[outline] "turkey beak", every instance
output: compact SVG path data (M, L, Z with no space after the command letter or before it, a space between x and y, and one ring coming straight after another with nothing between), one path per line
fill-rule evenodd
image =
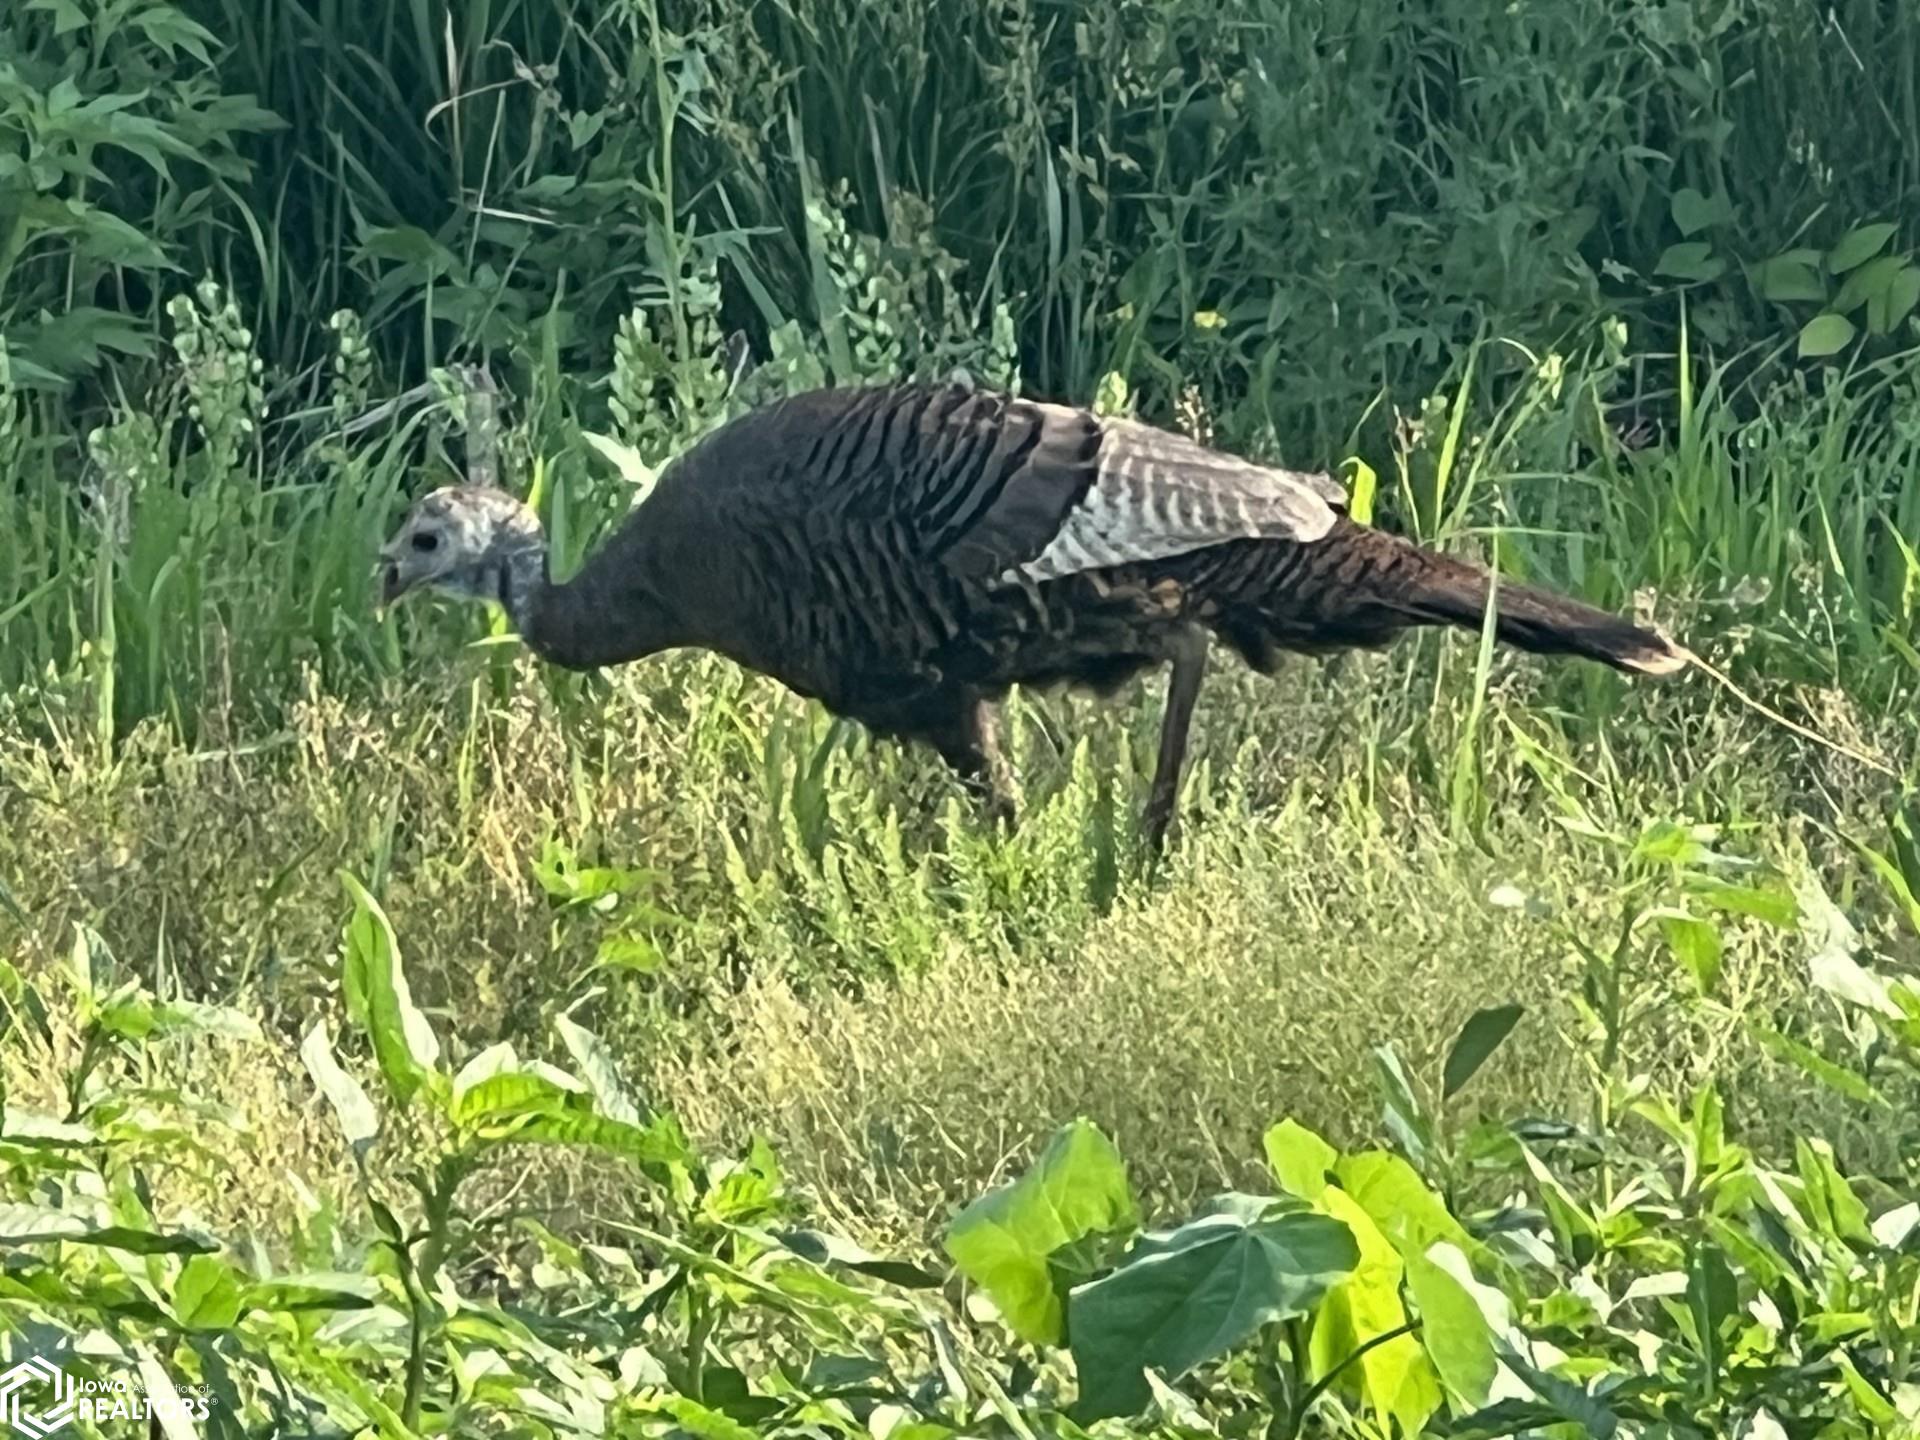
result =
M377 613L382 614L412 588L419 577L408 575L398 554L391 546L382 551L376 568L379 592Z

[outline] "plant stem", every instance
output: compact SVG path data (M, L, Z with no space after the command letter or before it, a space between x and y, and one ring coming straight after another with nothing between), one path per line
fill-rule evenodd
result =
M676 360L683 366L690 361L690 332L682 294L682 262L675 203L674 144L678 105L676 96L671 92L658 0L650 0L644 11L649 25L660 133L660 149L658 164L663 246L667 272L665 279L677 351Z
M402 1417L409 1429L419 1429L425 1386L427 1327L436 1305L428 1293L429 1283L439 1270L447 1250L455 1193L472 1166L468 1158L456 1154L443 1158L436 1170L433 1187L421 1187L425 1205L427 1229L419 1239L422 1247L417 1265L409 1249L399 1250L410 1304L409 1347Z
M424 1395L427 1311L432 1302L426 1294L410 1255L403 1250L401 1256L410 1312L405 1390L401 1417L409 1430L418 1431Z
M69 1077L68 1090L69 1107L66 1119L68 1123L77 1123L82 1117L84 1088L93 1068L97 1064L102 1046L103 1034L97 1023L88 1027L80 1058Z
M685 1349L687 1380L690 1397L697 1401L704 1401L704 1352L713 1327L713 1316L697 1283L690 1283L688 1289L689 1319L689 1331Z
M1352 1351L1308 1389L1297 1412L1297 1418L1302 1419L1309 1413L1317 1400L1348 1367L1371 1351L1396 1339L1417 1332L1421 1327L1421 1321L1409 1321L1401 1326L1372 1338Z

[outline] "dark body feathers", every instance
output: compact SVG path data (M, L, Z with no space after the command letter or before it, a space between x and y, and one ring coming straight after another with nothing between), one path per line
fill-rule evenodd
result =
M929 742L969 774L982 768L980 708L1013 686L1076 683L1108 691L1145 667L1191 656L1211 633L1264 673L1284 654L1381 645L1410 625L1480 626L1487 595L1486 572L1349 520L1344 493L1329 477L1256 466L1140 424L954 386L903 386L805 393L730 421L667 469L654 490L571 583L550 589L531 617L529 641L559 663L594 667L680 644L714 649L882 733ZM1581 655L1622 669L1661 673L1681 667L1683 655L1654 633L1568 599L1507 582L1497 590L1498 638L1530 651Z

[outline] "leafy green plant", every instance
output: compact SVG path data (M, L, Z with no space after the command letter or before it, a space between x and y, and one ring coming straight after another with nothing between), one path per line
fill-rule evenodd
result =
M240 150L248 138L280 123L245 96L222 93L215 35L178 6L131 0L26 0L0 27L0 226L0 330L12 348L17 383L58 388L97 369L111 356L149 358L158 349L154 307L142 305L177 268L174 248L230 224L260 228L239 192L251 174Z
M1813 304L1818 311L1800 327L1796 349L1802 358L1821 359L1845 350L1861 333L1876 338L1894 337L1920 304L1920 269L1909 256L1886 252L1899 227L1890 222L1877 222L1854 227L1827 250L1799 246L1752 266L1751 282L1760 298L1782 305Z
M278 1269L262 1249L159 1221L144 1167L189 1158L216 1169L219 1152L201 1140L221 1118L198 1105L192 1087L125 1083L160 1059L159 1047L203 1035L254 1047L265 1043L258 1026L230 1009L156 1000L134 981L101 991L112 960L89 932L77 936L69 984L78 1004L70 1017L53 1013L13 971L9 1008L25 1006L50 1045L58 1027L75 1026L80 1045L64 1120L9 1106L0 1140L11 1164L0 1220L15 1276L0 1303L14 1340L109 1388L136 1374L147 1394L190 1393L219 1434L318 1422L405 1436L491 1425L517 1433L628 1433L650 1421L714 1426L773 1420L819 1403L769 1360L801 1345L854 1350L917 1327L915 1307L854 1284L869 1272L908 1292L937 1282L911 1265L883 1260L828 1232L781 1227L794 1208L771 1153L757 1145L737 1163L700 1161L670 1117L651 1112L627 1090L604 1044L571 1018L556 1022L572 1071L492 1046L450 1071L434 1028L412 1001L393 932L374 898L348 878L353 907L341 959L347 1019L371 1053L386 1103L378 1105L337 1055L324 1019L311 1028L299 1051L352 1153L369 1234L357 1239L351 1219L319 1206L294 1244L304 1267ZM512 1150L557 1146L617 1159L646 1176L649 1199L604 1222L600 1241L570 1242L504 1198L473 1208L467 1200ZM475 1261L511 1234L536 1245L529 1292L495 1303L471 1288ZM426 1130L404 1158L381 1159L411 1122ZM758 1355L754 1387L735 1360Z

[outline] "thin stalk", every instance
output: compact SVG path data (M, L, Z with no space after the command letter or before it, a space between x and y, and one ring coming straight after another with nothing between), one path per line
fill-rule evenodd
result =
M403 1279L409 1300L408 1354L402 1415L403 1421L411 1432L419 1429L425 1386L427 1313L432 1303L419 1281L417 1272L408 1255L402 1250Z
M1298 1434L1299 1426L1311 1412L1314 1405L1347 1368L1373 1350L1404 1336L1415 1333L1423 1326L1421 1321L1409 1321L1399 1327L1371 1338L1353 1350L1307 1390L1294 1417L1294 1434Z
M95 633L93 638L92 657L95 682L95 733L102 760L111 761L114 746L116 701L117 627L114 590L115 576L115 540L112 533L111 506L102 518L95 576Z
M704 1403L704 1367L706 1347L714 1326L713 1313L697 1283L690 1283L687 1294L689 1309L689 1330L685 1346L686 1381L690 1398Z
M675 206L674 136L677 112L666 67L662 29L656 0L649 0L644 9L648 23L660 127L659 180L659 200L667 274L665 281L679 359L684 363L691 357L690 333L681 292L682 262Z
M409 1247L395 1247L403 1268L403 1278L410 1304L407 1371L401 1418L410 1430L418 1431L424 1402L428 1329L438 1308L428 1292L447 1252L456 1191L472 1166L466 1157L456 1154L441 1159L432 1187L419 1186L425 1203L426 1230L419 1238L420 1256L416 1263Z

